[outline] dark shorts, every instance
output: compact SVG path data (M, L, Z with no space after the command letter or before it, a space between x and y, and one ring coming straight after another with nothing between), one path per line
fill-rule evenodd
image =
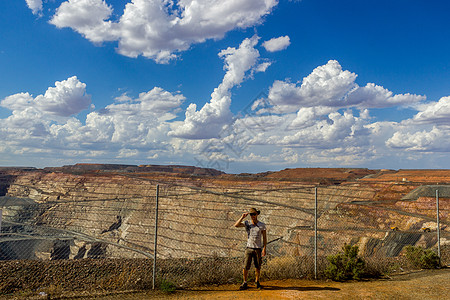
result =
M256 269L261 269L262 259L261 257L262 249L258 248L247 248L245 252L244 261L244 269L249 270L251 266L252 258Z

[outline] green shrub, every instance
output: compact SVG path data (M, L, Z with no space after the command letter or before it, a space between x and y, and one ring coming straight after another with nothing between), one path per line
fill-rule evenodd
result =
M420 268L426 269L430 269L439 267L439 258L437 254L430 249L425 249L420 247L410 246L406 246L406 256L409 262L414 266Z
M331 255L327 257L329 263L325 271L325 276L330 279L337 281L343 281L351 279L360 280L364 273L366 264L364 260L358 257L358 246L344 245L342 249L343 251L335 255Z
M173 283L165 279L163 279L160 284L160 288L163 292L170 293L174 292L176 289L176 285Z

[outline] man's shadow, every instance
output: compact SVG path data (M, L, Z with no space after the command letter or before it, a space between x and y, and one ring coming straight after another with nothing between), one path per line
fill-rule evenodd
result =
M300 287L292 287L294 286L288 287L272 286L268 285L264 285L263 288L263 290L282 290L301 291L327 291L325 290L332 291L337 291L341 290L338 288L330 287L326 287L308 286L304 287L298 286Z
M303 287L299 286L293 286L283 287L277 286L263 285L262 290L270 290L274 291L278 290L293 291L340 291L340 289L339 288L329 287L307 286ZM195 289L189 289L189 291L203 292L220 291L233 291L235 290L225 289L197 289L193 288ZM248 290L250 291L252 290L256 290L256 287L250 286Z

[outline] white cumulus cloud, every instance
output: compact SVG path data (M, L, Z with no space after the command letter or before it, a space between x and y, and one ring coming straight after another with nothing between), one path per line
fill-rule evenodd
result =
M289 112L298 111L300 108L322 106L338 108L350 107L369 108L383 108L397 106L411 106L426 99L425 96L410 94L399 94L395 95L390 91L382 87L372 83L367 83L365 87L360 87L356 82L357 74L344 70L337 60L331 60L326 64L318 67L300 82L294 83L287 81L276 80L271 87L269 93L269 101L282 112Z
M346 101L348 105L356 105L360 107L373 108L383 108L397 106L410 106L426 99L426 97L421 95L408 94L400 94L394 95L393 92L372 83L368 83L363 87L359 87L351 91L348 95Z
M354 116L352 112L348 111L344 112L345 113L333 112L329 113L323 120L317 120L310 126L294 130L292 135L288 133L281 139L272 138L272 141L277 144L304 147L331 148L344 144L348 146L355 144L353 143L363 144L368 143L361 138L368 135L368 130L363 126L367 124L365 119Z
M36 109L44 114L66 117L76 114L89 107L92 98L86 92L86 84L79 81L77 77L74 76L60 82L55 82L55 87L49 87L44 95L39 95L34 98L28 93L21 93L9 96L4 99L0 102L0 105L14 111L24 111L30 108Z
M370 108L389 108L397 106L406 106L412 108L419 106L426 98L420 95L404 94L396 95L387 89L372 83L368 83L361 88L356 82L357 74L343 69L337 61L331 60L326 64L318 67L300 81L296 83L278 80L274 82L270 88L267 100L270 105L262 105L258 102L253 105L254 113L235 122L235 132L241 131L249 135L248 142L252 145L272 145L278 147L297 149L299 158L313 163L327 160L327 155L336 154L332 160L342 164L349 164L351 160L358 161L376 159L394 143L385 144L401 125L395 122L387 123L377 123L370 115ZM427 110L433 110L436 106L428 105Z
M50 23L60 28L68 27L83 35L86 38L95 43L100 43L106 41L112 41L118 39L118 34L116 26L110 21L106 21L111 15L113 11L112 7L108 5L105 1L99 0L70 0L62 3L51 20Z
M450 132L449 128L439 128L435 126L430 131L426 130L413 132L403 132L399 131L394 133L392 137L386 141L386 145L392 148L398 148L405 149L411 151L441 151L450 152Z
M182 0L178 1L158 0L134 0L126 4L125 8L118 21L110 20L114 8L103 0L67 0L60 5L50 22L59 28L69 27L81 34L89 40L95 43L118 41L118 52L125 56L134 57L141 55L154 60L159 63L166 63L177 56L179 52L187 50L192 44L201 43L208 39L218 39L223 37L225 33L238 28L244 28L256 25L261 22L263 17L271 12L272 8L278 4L278 0Z
M123 98L117 103L110 104L98 112L93 112L87 115L86 125L78 129L85 134L78 138L95 143L102 141L116 143L119 145L123 145L139 147L158 147L158 144L164 144L168 128L165 122L174 118L185 97L178 93L173 94L158 87L156 87L148 92L140 93L138 99L130 99L124 102Z
M43 9L43 5L42 0L26 0L27 6L31 9L33 14L35 15L39 15L41 14Z
M265 41L262 45L266 50L270 52L274 52L286 49L290 44L290 40L289 36L281 36L281 37L270 39L272 40Z
M450 152L450 96L440 98L440 101L417 105L418 113L411 118L403 121L398 125L395 131L392 135L386 142L387 147L404 149L409 151L422 152L430 151L445 152Z
M269 91L269 101L279 109L284 112L289 112L296 111L302 107L308 107L321 105L324 106L343 106L344 96L351 90L356 87L355 80L357 75L348 71L344 71L339 63L334 60L330 60L326 65L320 66L314 69L312 73L303 79L300 85L297 83L293 83L286 81L275 81Z
M176 125L173 131L169 133L170 135L184 138L201 139L217 137L224 126L230 124L233 116L230 110L231 98L230 90L234 87L242 83L248 74L256 71L265 70L266 68L261 69L259 61L259 52L255 47L258 42L258 36L245 39L238 48L230 47L220 52L219 57L223 58L225 62L224 68L226 72L221 84L215 89L211 95L211 100L207 103L198 111L196 104L191 103L187 109L184 122Z
M444 125L450 125L450 96L442 97L438 102L434 102L426 104L420 106L420 111L414 116L412 121L415 123L435 124Z
M98 111L94 111L87 114L85 123L73 115L89 106L91 99L86 93L86 85L82 83L75 76L63 81L55 83L55 87L48 88L45 94L34 97L28 93L19 93L5 98L0 102L1 106L12 110L12 114L0 121L0 137L5 143L4 149L10 153L19 151L25 155L40 152L68 159L73 155L83 157L102 157L106 156L119 158L157 157L156 153L150 153L156 149L167 149L171 147L167 135L170 129L168 122L174 118L185 98L182 94L168 92L158 86L147 92L140 93L138 97L134 98L124 95L118 97L117 102L113 103Z

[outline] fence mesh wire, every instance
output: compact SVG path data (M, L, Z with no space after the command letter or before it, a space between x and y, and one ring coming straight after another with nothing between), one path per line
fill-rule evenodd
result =
M23 276L18 280L9 279L0 286L3 294L25 288L37 290L45 286L63 290L92 289L116 290L131 289L148 289L152 287L155 238L157 232L155 281L160 285L169 282L181 287L215 283L236 283L241 280L242 260L246 242L245 230L233 226L240 216L252 206L262 211L258 219L267 225L268 246L262 269L262 278L314 278L315 246L317 241L317 262L319 278L323 277L327 256L338 252L346 244L359 245L361 256L367 260L373 269L392 271L402 267L401 256L404 245L416 245L436 250L437 244L436 207L433 192L438 188L442 196L440 212L441 222L441 255L443 264L450 263L448 245L450 240L448 213L450 209L448 186L422 187L418 184L403 184L363 182L349 184L318 186L292 182L218 181L164 181L138 175L80 177L60 174L52 180L37 177L21 182L20 178L10 184L1 198L2 212L0 242L1 278ZM159 186L158 225L155 224L156 210L156 185ZM315 230L315 207L317 197L317 234Z

